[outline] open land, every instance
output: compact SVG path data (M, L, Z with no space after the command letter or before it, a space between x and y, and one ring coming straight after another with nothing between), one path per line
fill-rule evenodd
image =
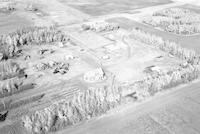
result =
M61 2L77 9L85 13L89 14L93 16L105 15L108 14L124 12L128 12L135 9L142 8L150 6L154 6L157 5L170 3L172 1L166 0L141 0L133 0L135 1L127 0L113 0L109 1L105 0L93 0L95 1L90 0L78 1L73 1L69 0L69 1L64 0L60 0Z
M39 0L35 1L9 0L0 2L0 31L2 35L0 39L0 107L1 116L0 129L0 134L27 134L32 133L36 134L55 133L61 134L68 133L105 133L109 134L114 133L136 133L185 134L192 133L196 134L200 133L199 120L199 101L200 51L200 35L198 29L200 24L198 16L200 12L200 7L191 3L175 1L161 0L150 0L144 1L138 0L114 1L86 0L82 1L62 0ZM152 20L143 22L145 17L158 17L160 14L165 17L164 22L162 17L155 27ZM168 29L170 16L174 17L172 29ZM186 15L191 18L188 23L187 17L183 17L185 13L190 13ZM179 28L184 23L185 31ZM197 17L193 18L190 14L195 14ZM177 18L183 22L177 22ZM187 27L192 26L192 30Z

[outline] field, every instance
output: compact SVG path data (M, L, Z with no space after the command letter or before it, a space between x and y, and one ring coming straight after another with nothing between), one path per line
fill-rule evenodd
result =
M56 25L71 24L76 22L80 22L81 20L86 19L89 17L83 13L79 12L76 10L67 6L64 6L55 0L48 2L48 5L46 5L47 1L42 0L34 1L31 0L27 1L22 1L20 0L16 2L12 0L7 0L9 1L5 1L1 2L0 9L0 22L1 30L2 34L11 32L24 27L32 26L36 25L37 26L49 26ZM7 8L10 3L14 6L14 10L8 11ZM67 19L64 17L68 15ZM2 12L1 8L2 9L4 10Z
M198 5L190 4L184 4L186 5L178 6L178 8L188 9L197 13L200 13L200 9Z
M15 30L21 27L21 28L24 27L32 25L33 24L29 21L21 17L16 15L17 14L6 15L8 14L4 15L6 14L0 14L0 20L1 18L0 23L1 21L0 26L0 30L2 34L8 33L10 30L10 32Z
M88 0L82 1L74 1L60 0L61 2L79 10L85 13L93 16L97 16L109 14L123 12L128 12L131 10L132 10L149 6L152 6L162 4L166 4L172 2L168 0L152 0L154 1L148 0L133 0L135 1L127 0L114 0L110 1L104 0L98 0L92 1Z
M13 134L78 133L159 133L164 133L168 134L175 133L198 133L199 130L198 121L194 119L199 117L197 112L193 107L199 107L198 103L198 84L192 82L200 77L200 49L199 45L200 39L199 34L195 33L183 36L182 33L175 33L156 28L141 21L145 16L150 16L154 13L159 13L168 9L186 8L195 12L198 16L198 7L182 3L165 0L132 1L128 0L124 1L110 1L88 0L82 1L62 0L12 1L7 1L1 2L0 9L0 31L3 35L0 36L0 132ZM195 89L187 90L190 84ZM180 86L173 92L168 90ZM182 10L186 14L188 10ZM187 87L183 88L183 84Z
M41 16L38 16L37 12L28 11L27 9L28 3L11 1L7 0L9 1L1 2L0 13L0 29L2 34L7 34L11 32L15 31L18 29L35 25L51 25L49 21L45 21L45 23L43 19ZM14 9L12 10L7 9L7 7L11 4Z

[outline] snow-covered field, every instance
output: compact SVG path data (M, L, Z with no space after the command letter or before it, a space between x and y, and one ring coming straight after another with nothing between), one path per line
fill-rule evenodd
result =
M181 2L195 5L200 5L200 0L172 0L175 2Z

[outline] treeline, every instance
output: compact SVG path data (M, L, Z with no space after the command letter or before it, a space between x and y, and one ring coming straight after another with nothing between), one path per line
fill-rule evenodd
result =
M195 64L199 64L200 59L200 55L199 55L193 50L188 49L184 48L177 44L177 43L166 40L165 40L161 37L154 35L151 34L143 31L139 29L132 29L132 30L129 37L144 43L150 45L155 46L153 47L159 48L159 49L177 57L184 60L187 60L188 63Z
M110 86L103 86L105 87L93 88L89 88L89 89L74 95L74 98L70 100L63 100L44 109L22 117L22 120L24 125L27 129L33 133L38 134L48 133L48 132L57 130L65 127L71 125L73 125L82 121L87 120L93 117L99 116L111 109L121 102L121 92L119 88Z
M66 35L54 27L27 27L29 28L25 28L18 30L15 32L5 35L1 35L0 38L0 52L3 53L4 57L4 59L11 57L13 57L18 51L20 46L34 44L32 43L40 45L44 43L61 42L62 42L68 39Z
M181 8L169 8L167 9L166 9L159 11L153 13L153 16L159 16L173 18L178 19L182 17L186 17L184 16L189 15L196 14L190 10Z
M152 96L161 91L166 90L170 88L178 86L178 85L190 82L200 77L200 65L197 65L193 66L190 64L189 63L188 67L184 68L179 67L179 68L172 70L169 71L169 72L156 76L150 76L142 80L137 82L131 83L128 85L123 87L122 91L124 96L130 94L134 92L137 93L134 95L138 98L136 99L142 99Z
M79 93L74 95L74 98L69 100L67 99L50 106L42 110L36 111L28 115L23 116L22 119L25 127L30 131L37 134L44 133L57 130L66 126L75 124L79 122L83 121L102 114L109 110L116 105L121 103L124 97L135 92L138 99L145 97L152 96L158 92L169 88L174 87L180 84L189 82L195 79L199 78L200 74L199 55L193 51L182 48L178 45L176 43L165 40L160 37L153 35L137 29L133 29L131 33L127 36L135 39L139 41L153 46L171 54L187 61L187 65L183 66L180 66L177 68L156 76L150 76L140 81L134 82L129 84L125 86L114 81L111 85L99 88L90 88Z
M197 33L200 33L200 15L196 13L186 9L178 8L169 8L171 9L167 9L159 11L154 13L153 16L147 17L142 21L155 27L159 27L164 30L170 32L178 34L189 35Z
M107 32L117 30L121 27L120 26L114 23L100 22L91 22L93 23L88 23L84 24L81 26L82 30L86 31L90 30L88 31L99 32Z
M123 87L123 94L124 96L130 93L137 91L138 95L137 97L139 98L153 95L158 92L162 90L177 86L177 85L189 82L198 78L199 78L200 74L200 62L199 64L200 59L200 55L195 52L194 50L190 50L182 47L174 42L171 42L167 40L165 40L161 37L145 32L139 29L133 29L127 36L128 38L132 38L148 45L154 46L154 47L159 49L181 59L186 60L186 64L184 65L182 64L178 67L174 69L170 70L166 73L157 75L158 76L150 76L141 81L135 83L131 83L127 86Z

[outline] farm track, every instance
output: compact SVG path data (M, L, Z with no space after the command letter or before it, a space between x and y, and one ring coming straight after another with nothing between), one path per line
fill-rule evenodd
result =
M13 101L16 100L23 99L25 97L26 99L26 97L31 95L29 94L34 95L45 94L55 93L55 89L57 88L61 90L65 87L69 87L74 85L74 83L73 83L69 80L67 81L62 81L58 83L52 85L51 83L43 85L44 86L37 87L33 89L28 90L23 92L20 92L16 94L13 96L8 96L1 99L7 100L12 99ZM74 77L73 79L75 79ZM56 91L58 91L57 89Z
M34 102L28 103L30 104L23 105L18 108L12 110L8 117L9 120L6 121L12 120L16 120L15 119L20 117L24 114L23 113L25 114L34 112L34 111L43 109L57 102L62 100L63 99L69 99L73 97L75 93L77 93L81 91L80 87L76 85L73 85L67 86L64 84L63 84L64 86L58 90L57 91L54 87L52 90L47 90L49 91L45 92L45 96L40 100L38 100ZM27 98L29 97L25 97L20 100L28 99ZM41 94L43 93L38 93ZM36 96L35 94L34 96ZM22 109L24 110L21 110Z
M51 95L47 95L50 96L49 98L45 99L44 100L40 102L35 104L34 106L33 104L30 110L31 112L42 109L49 106L50 105L59 101L63 99L66 99L64 100L72 98L74 94L79 92L82 91L78 88L77 87L73 88L70 87L68 90L62 90Z

